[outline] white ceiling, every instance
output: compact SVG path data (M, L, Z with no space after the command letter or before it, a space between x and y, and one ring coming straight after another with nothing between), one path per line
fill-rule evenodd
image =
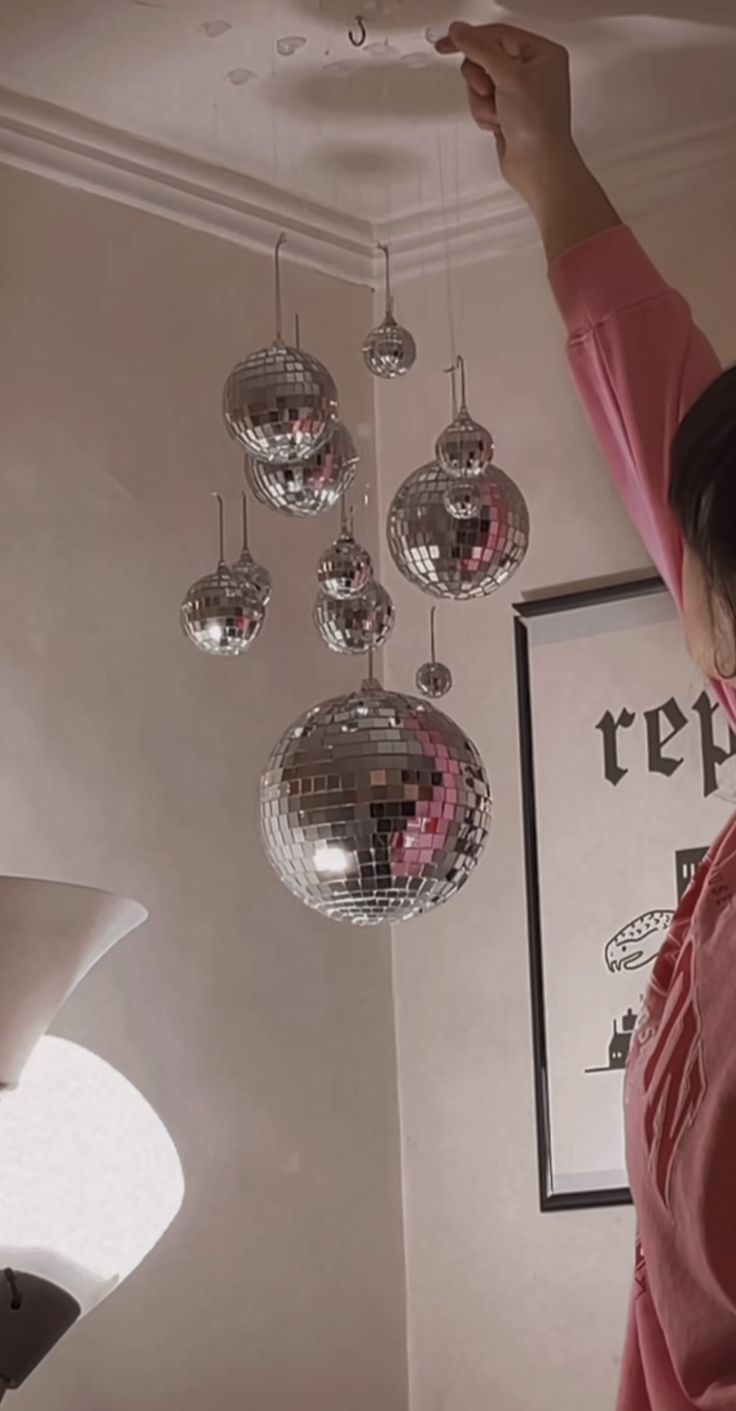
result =
M451 223L454 206L487 186L494 169L488 141L468 125L456 62L438 60L426 38L427 26L440 28L458 11L444 0L127 0L0 0L0 86L269 184L370 222L442 205ZM505 18L530 25L566 41L573 50L578 128L586 149L602 157L631 152L665 136L733 120L733 75L736 70L736 0L511 0L504 7L485 0L466 0L465 19ZM351 47L346 30L357 5L365 16L369 38L364 50ZM278 52L278 39L298 35L307 41L290 56Z

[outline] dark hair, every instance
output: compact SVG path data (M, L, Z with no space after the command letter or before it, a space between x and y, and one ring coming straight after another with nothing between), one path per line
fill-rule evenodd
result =
M704 391L680 424L672 448L669 501L686 543L701 562L712 594L725 608L736 626L736 371L735 367L726 371Z

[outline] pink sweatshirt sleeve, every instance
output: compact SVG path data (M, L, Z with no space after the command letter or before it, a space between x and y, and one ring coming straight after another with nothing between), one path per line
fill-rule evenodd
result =
M717 356L703 334L695 327L687 302L663 280L628 227L616 226L565 253L550 269L550 282L568 331L569 360L577 389L627 510L650 555L681 608L682 584L682 540L667 501L671 446L676 429L685 412L721 371Z

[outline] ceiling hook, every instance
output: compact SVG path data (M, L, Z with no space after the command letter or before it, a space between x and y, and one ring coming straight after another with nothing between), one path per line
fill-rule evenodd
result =
M348 30L348 37L352 46L360 48L365 44L367 36L366 26L363 17L357 14L356 19L356 23L358 27L358 34L357 38L352 30Z

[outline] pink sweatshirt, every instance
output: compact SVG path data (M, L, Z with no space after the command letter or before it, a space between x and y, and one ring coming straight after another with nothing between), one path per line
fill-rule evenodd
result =
M656 963L628 1063L625 1105L627 1158L638 1223L634 1283L618 1404L619 1411L736 1411L736 852L736 819L716 841L683 900ZM683 544L667 502L670 444L681 416L720 370L715 353L693 323L687 303L663 281L627 227L617 227L566 253L550 272L552 286L568 329L570 363L579 392L627 509L649 553L681 605ZM724 686L718 693L732 720L736 721L736 691Z

